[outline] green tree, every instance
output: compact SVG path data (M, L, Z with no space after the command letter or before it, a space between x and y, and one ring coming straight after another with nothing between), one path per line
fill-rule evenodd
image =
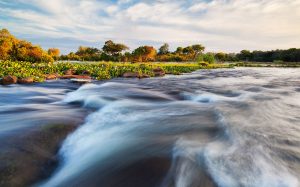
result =
M183 51L183 54L189 55L194 54L195 51L194 50L192 47L193 46L188 46L184 48L183 47L182 53Z
M162 45L159 49L158 55L159 54L160 55L164 55L170 53L169 50L169 44L166 43Z
M109 40L107 41L106 41L102 49L103 51L103 52L112 57L112 60L119 61L120 61L122 51L128 50L129 49L126 45L118 43L114 43L113 41Z
M205 47L200 44L195 44L197 45L193 45L191 46L194 52L195 53L197 53L194 55L197 55L201 53L205 50Z
M215 61L214 55L211 53L207 53L203 55L203 59L204 61L210 63L208 64L213 64Z
M248 50L243 50L238 54L238 58L241 60L245 60L248 61L252 59L252 53Z
M174 52L177 54L183 54L183 47L177 47L176 51Z
M219 61L224 61L222 62L226 61L227 57L227 54L223 53L224 52L220 52L215 54L215 58Z

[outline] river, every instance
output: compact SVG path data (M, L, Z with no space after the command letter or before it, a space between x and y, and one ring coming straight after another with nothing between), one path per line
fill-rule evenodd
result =
M170 75L160 78L140 79L117 79L84 85L77 89L78 86L64 81L54 81L28 86L14 86L0 87L0 136L2 152L0 156L0 180L12 180L21 176L11 171L10 178L5 175L5 165L13 153L19 160L25 159L17 156L25 144L32 155L43 155L47 147L36 143L30 137L40 133L41 129L32 133L33 130L51 124L62 124L75 127L53 141L60 146L52 148L47 157L53 159L55 163L43 162L35 168L42 168L45 174L37 176L26 184L43 187L85 186L118 187L151 187L155 186L168 187L199 187L203 186L236 187L300 187L300 69L284 68L238 68L233 69L200 70L189 74L177 76ZM30 156L24 160L30 163L37 156ZM11 151L12 147L18 147L17 151ZM31 167L29 163L22 171ZM6 150L6 156L1 157Z

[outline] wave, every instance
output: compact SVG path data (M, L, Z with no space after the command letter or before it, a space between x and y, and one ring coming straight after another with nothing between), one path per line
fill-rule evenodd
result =
M274 158L272 151L267 147L257 141L254 141L240 132L234 132L226 121L224 116L219 113L219 124L224 130L218 135L214 141L204 144L200 142L187 139L180 139L175 143L173 151L173 164L162 186L169 186L170 183L177 187L194 186L209 186L232 187L238 187L242 186L247 187L295 187L299 186L299 182L297 178L291 174L289 170L283 162Z

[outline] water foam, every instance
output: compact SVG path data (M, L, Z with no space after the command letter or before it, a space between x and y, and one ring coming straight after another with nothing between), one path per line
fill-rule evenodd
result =
M175 143L173 151L173 164L164 182L164 186L173 178L175 186L182 187L187 187L194 181L198 179L195 175L198 171L193 167L196 165L206 170L206 173L211 176L216 185L222 187L237 187L241 186L248 187L295 187L299 186L299 181L295 176L291 174L285 164L278 160L275 160L272 156L272 151L257 141L249 140L247 136L243 136L243 134L238 134L229 128L224 116L219 113L219 125L225 129L219 137L218 135L216 140L206 144L200 142L187 139L180 139Z

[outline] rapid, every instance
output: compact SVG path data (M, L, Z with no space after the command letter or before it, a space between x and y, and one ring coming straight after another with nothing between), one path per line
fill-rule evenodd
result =
M64 139L57 152L58 163L49 176L35 183L34 186L47 187L79 186L124 187L151 187L155 186L164 187L200 187L204 186L233 187L300 187L300 69L282 68L237 68L233 69L201 70L178 76L170 75L160 78L140 79L117 79L84 85L77 89L71 90L55 99L55 106L73 108L68 111L77 109L70 114L61 108L62 113L56 111L55 115L76 118L85 113L84 122ZM0 119L1 124L7 121L7 117ZM0 133L6 131L8 127L0 128ZM17 124L8 128L18 127Z

